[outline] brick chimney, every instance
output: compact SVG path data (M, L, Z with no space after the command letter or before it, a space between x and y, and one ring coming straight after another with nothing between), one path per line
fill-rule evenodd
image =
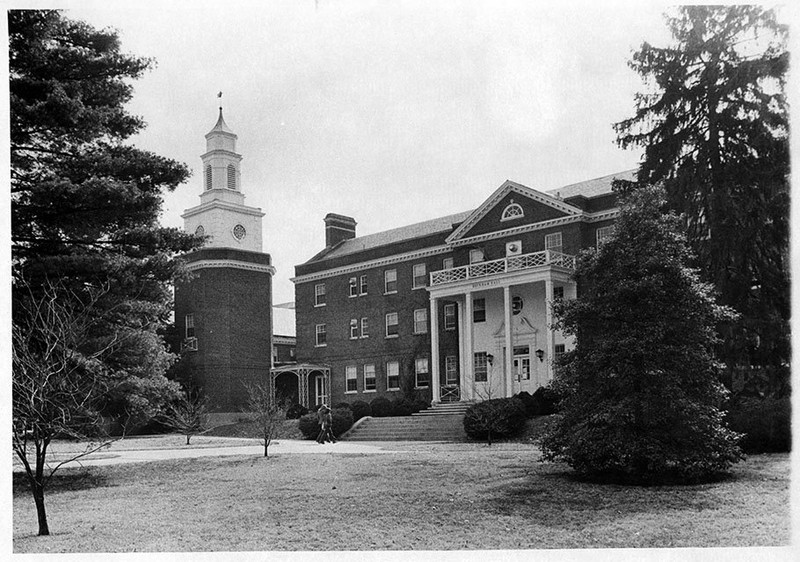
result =
M339 243L344 240L351 239L356 237L356 221L351 217L329 213L324 217L325 227L325 231L326 247L329 248Z

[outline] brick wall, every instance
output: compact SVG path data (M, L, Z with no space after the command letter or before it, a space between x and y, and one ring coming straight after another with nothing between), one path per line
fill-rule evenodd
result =
M267 272L252 271L227 267L195 270L192 280L176 284L175 297L176 324L181 338L185 335L186 314L193 314L198 350L185 352L180 369L195 385L203 388L215 411L239 411L246 403L245 382L267 381L271 362L271 281L271 275ZM240 254L236 259L242 260L249 257L250 261L269 262L269 255L263 254L247 256ZM209 257L205 254L197 253L189 258Z

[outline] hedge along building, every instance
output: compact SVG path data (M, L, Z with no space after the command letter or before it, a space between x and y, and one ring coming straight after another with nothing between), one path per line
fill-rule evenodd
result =
M175 312L176 326L180 332L182 357L179 375L207 395L214 412L240 412L248 400L245 384L268 380L272 360L272 277L275 273L270 255L262 252L262 219L264 214L260 209L245 205L241 179L241 156L236 150L237 137L224 121L221 106L218 119L212 130L205 135L208 150L201 156L203 167L203 185L199 205L186 210L182 216L185 230L207 237L204 247L184 256L193 278L185 282L177 283L175 289Z
M320 385L309 402L371 400L377 396L421 398L435 402L468 401L507 396L523 391L533 392L553 379L553 359L574 344L553 328L550 303L555 299L576 297L577 289L571 277L579 250L599 244L609 234L618 211L611 187L614 179L633 180L633 170L543 192L506 180L478 209L357 238L355 219L331 213L325 217L326 248L302 265L296 266L295 286L298 358L330 368L330 389Z

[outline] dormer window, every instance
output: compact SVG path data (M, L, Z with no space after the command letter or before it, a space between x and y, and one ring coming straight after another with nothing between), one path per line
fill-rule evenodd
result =
M231 163L227 167L227 188L232 190L236 190L236 172L235 168Z
M518 204L513 202L513 199L510 204L505 208L503 212L500 220L505 221L517 219L522 218L524 214L522 207Z
M208 190L212 189L212 169L210 165L207 165L205 169L205 184L206 190Z

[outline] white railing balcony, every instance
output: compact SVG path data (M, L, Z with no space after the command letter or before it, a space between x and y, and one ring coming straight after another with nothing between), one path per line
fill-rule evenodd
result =
M430 285L433 286L512 272L538 268L545 266L555 266L571 270L575 270L575 256L548 250L527 254L507 257L501 259L476 263L464 266L431 272L430 277Z

